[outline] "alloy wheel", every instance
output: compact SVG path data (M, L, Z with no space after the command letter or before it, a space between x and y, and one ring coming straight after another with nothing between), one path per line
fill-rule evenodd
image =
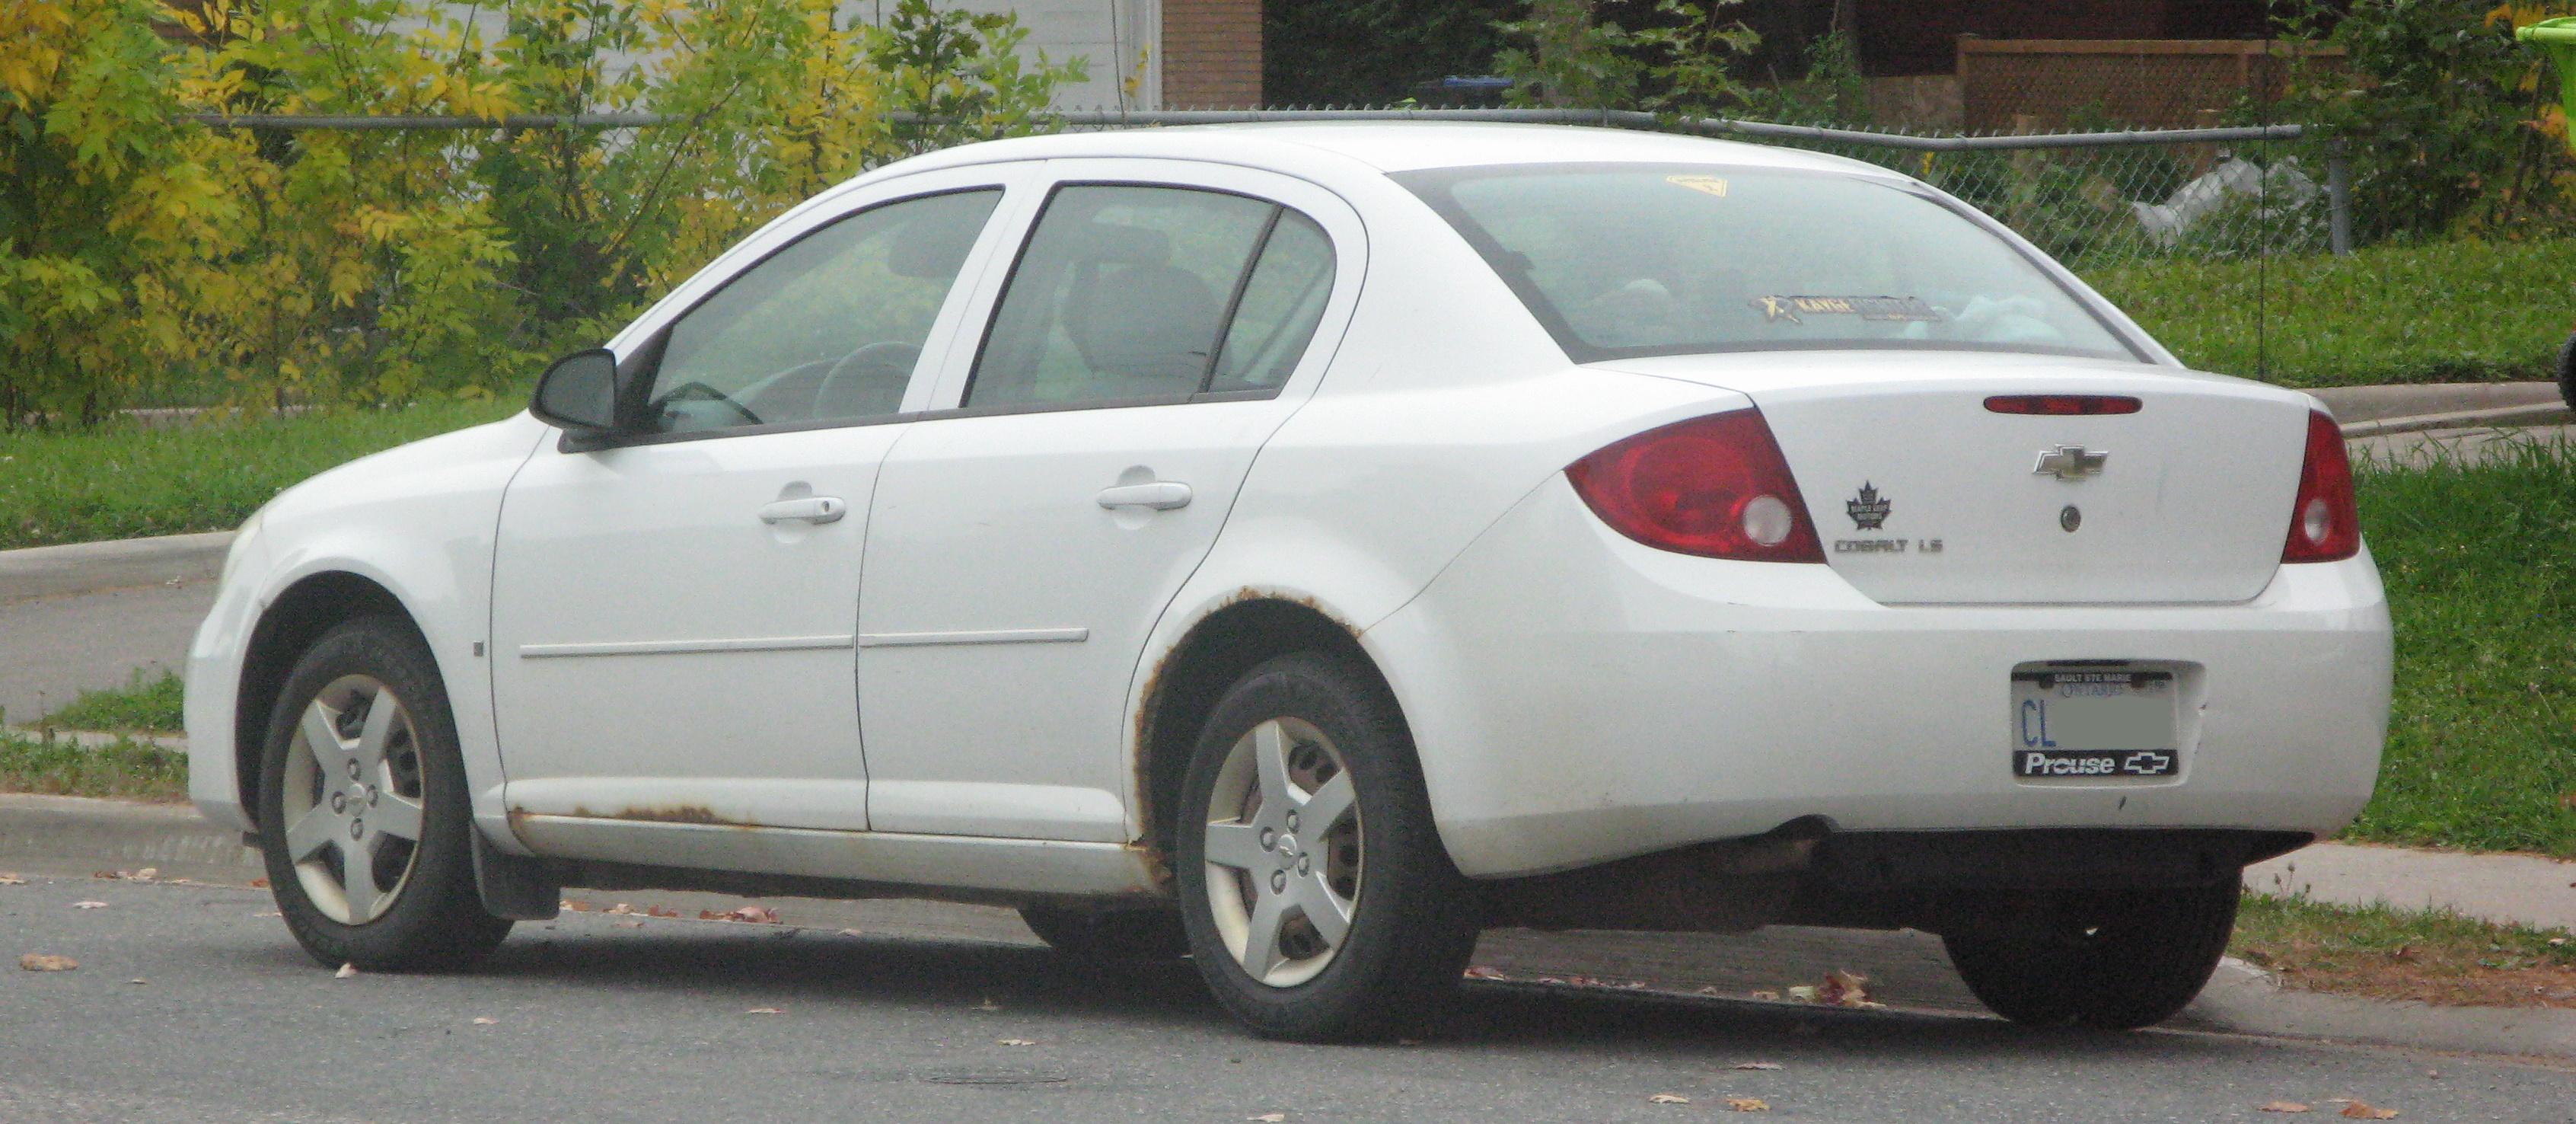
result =
M1351 773L1331 739L1305 721L1283 717L1260 722L1237 740L1214 782L1207 808L1203 853L1212 919L1226 949L1251 978L1272 987L1292 987L1312 979L1330 963L1348 936L1363 874L1364 834Z
M415 865L423 828L422 766L417 731L407 707L382 680L354 673L332 680L306 705L287 749L281 799L288 859L312 905L333 922L356 927L378 919L398 901Z

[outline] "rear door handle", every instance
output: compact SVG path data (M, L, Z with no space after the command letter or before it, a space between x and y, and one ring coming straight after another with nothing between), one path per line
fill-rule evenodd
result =
M1193 498L1193 491L1187 483L1168 481L1154 481L1140 484L1109 487L1100 492L1096 500L1102 508L1142 507L1157 510L1171 510L1187 506Z
M773 502L759 508L758 516L764 523L773 524L790 521L803 521L815 524L825 524L839 520L846 514L847 504L840 497L812 496Z

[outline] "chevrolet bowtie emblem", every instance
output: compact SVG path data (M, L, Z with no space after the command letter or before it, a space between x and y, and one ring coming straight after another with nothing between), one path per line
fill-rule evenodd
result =
M2103 472L2109 454L2105 451L2089 451L2080 445L2060 445L2053 449L2042 451L2033 470L2033 474L2054 475L2065 481L2077 481Z

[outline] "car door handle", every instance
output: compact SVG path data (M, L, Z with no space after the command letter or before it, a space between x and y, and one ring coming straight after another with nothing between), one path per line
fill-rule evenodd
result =
M1187 506L1193 498L1193 491L1187 483L1168 481L1154 481L1145 483L1110 487L1100 492L1096 500L1102 508L1142 507L1158 510L1171 510Z
M831 523L840 519L847 513L847 503L839 497L812 496L773 502L759 508L758 516L765 523L774 524L790 521L803 521L815 524Z

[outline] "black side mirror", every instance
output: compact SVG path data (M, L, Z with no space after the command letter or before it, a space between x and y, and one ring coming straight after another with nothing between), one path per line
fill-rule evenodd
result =
M606 432L617 427L618 367L616 355L604 347L575 352L555 361L539 379L531 405L531 413L541 420L577 434Z

